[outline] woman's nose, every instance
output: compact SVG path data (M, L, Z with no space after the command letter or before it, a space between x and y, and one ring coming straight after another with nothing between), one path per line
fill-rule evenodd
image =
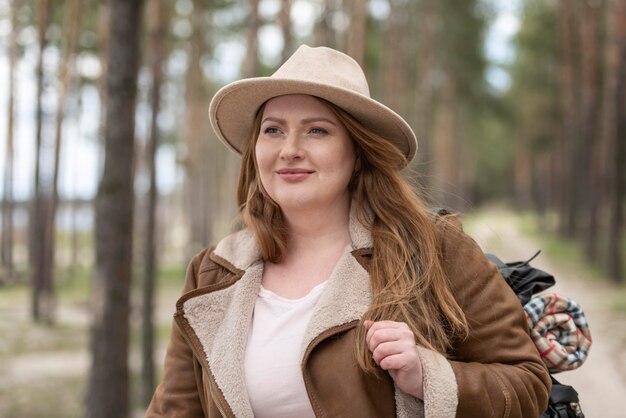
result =
M289 134L285 140L282 147L280 155L281 159L288 160L298 159L302 158L302 153L301 144L299 138L294 134Z

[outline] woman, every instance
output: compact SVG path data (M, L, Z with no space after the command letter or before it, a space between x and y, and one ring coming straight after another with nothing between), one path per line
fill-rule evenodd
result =
M243 157L237 199L246 228L197 255L190 263L166 358L164 376L146 416L151 417L235 416L240 417L536 417L546 408L550 378L530 338L519 302L476 244L463 233L456 218L431 214L399 173L415 155L416 141L412 130L399 115L370 98L364 73L353 59L332 49L302 47L271 77L242 80L222 88L212 100L209 112L214 129L221 141Z

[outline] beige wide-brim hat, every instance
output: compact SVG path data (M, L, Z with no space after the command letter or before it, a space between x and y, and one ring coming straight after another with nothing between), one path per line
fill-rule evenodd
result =
M326 47L310 47L303 44L271 77L261 77L244 79L226 85L217 92L210 103L209 112L211 124L219 139L230 149L240 154L245 143L251 139L252 127L257 112L261 105L271 98L293 94L306 94L324 99L338 106L350 114L366 127L390 141L399 148L406 158L405 166L411 161L417 151L417 141L413 131L406 121L391 109L371 98L367 81L363 72L358 63L347 55Z

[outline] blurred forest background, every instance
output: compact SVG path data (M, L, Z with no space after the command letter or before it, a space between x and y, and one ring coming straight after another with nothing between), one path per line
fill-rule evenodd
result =
M422 186L431 204L467 212L495 201L534 214L540 229L580 246L580 256L618 284L624 281L625 256L626 150L626 0L162 0L0 0L0 194L1 199L0 284L0 315L11 320L10 300L22 300L37 331L24 336L22 323L12 331L2 328L0 362L16 350L33 353L33 362L25 362L19 372L36 376L43 334L48 335L49 350L72 346L85 348L64 362L65 376L40 388L32 379L22 380L38 390L38 401L25 402L0 383L0 415L9 417L64 416L121 417L142 413L158 379L163 340L168 336L173 301L164 296L179 291L188 257L233 230L236 220L235 188L239 161L213 137L206 111L213 93L224 84L237 78L269 75L301 44L332 46L353 56L365 69L373 96L401 114L415 129L419 143L418 157L406 173ZM169 302L166 313L154 309L164 297Z

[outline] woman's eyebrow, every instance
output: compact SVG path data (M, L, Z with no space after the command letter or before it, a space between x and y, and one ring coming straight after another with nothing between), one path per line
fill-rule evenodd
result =
M300 123L303 125L318 122L326 122L333 125L337 124L333 121L325 117L313 117L309 118L301 119ZM286 120L281 118L270 116L262 119L262 124L266 122L273 122L281 124L286 124Z
M306 118L301 120L301 124L306 124L323 121L333 125L335 125L337 124L333 121L327 118L323 117L314 117L310 118Z
M274 117L267 117L262 120L262 123L268 122L275 122L281 124L285 124L285 120L280 118Z

